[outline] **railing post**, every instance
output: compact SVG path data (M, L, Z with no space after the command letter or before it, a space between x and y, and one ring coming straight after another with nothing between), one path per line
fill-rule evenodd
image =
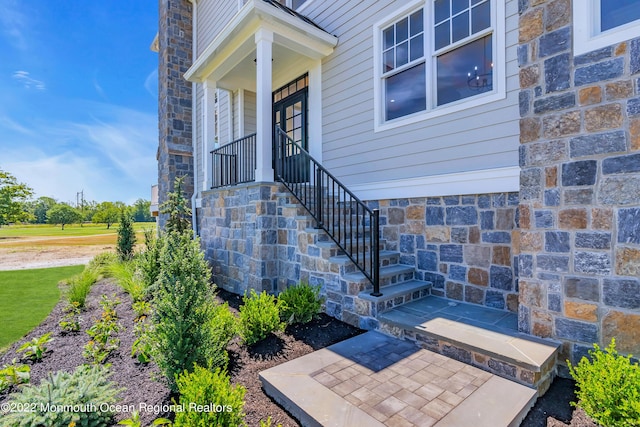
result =
M214 151L211 151L211 189L213 189L215 185L215 169L216 171L215 162L215 156Z
M322 214L324 201L323 200L323 193L324 193L322 185L323 183L322 171L320 168L316 168L316 174L315 178L316 190L315 205L316 217L316 228L318 229L322 228L323 224L323 218Z
M372 276L373 288L372 296L377 297L382 296L382 293L380 291L380 273L379 250L379 210L374 208L373 212L372 235L371 250L373 254Z

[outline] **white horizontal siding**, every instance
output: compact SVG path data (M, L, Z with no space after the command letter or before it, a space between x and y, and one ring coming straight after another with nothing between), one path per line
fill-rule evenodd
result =
M195 129L192 130L196 143L196 157L198 161L196 165L196 189L202 188L202 184L204 179L203 164L204 155L203 150L203 131L202 108L203 88L201 84L197 84L195 94L196 100L195 105L195 109L193 112L193 116L195 119Z
M256 132L257 127L256 120L256 93L246 90L244 92L244 124L245 136Z
M372 0L337 2L316 0L303 12L326 30L338 36L339 42L333 54L323 60L322 68L323 108L323 161L330 171L349 184L413 178L432 175L514 166L518 165L518 95L519 89L517 55L518 33L517 0L508 0L506 4L506 33L496 37L505 37L506 49L506 98L476 107L426 119L409 125L374 133L374 77L373 25L404 7L407 2L398 0Z
M235 0L201 0L197 2L197 33L196 37L197 47L197 52L201 52L213 41L215 37L233 17L238 11L238 2Z

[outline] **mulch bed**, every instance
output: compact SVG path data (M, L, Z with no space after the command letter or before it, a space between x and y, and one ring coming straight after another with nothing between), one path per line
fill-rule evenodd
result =
M121 329L118 335L121 347L106 360L111 366L111 380L124 389L120 394L119 404L138 406L142 401L147 405L163 405L171 402L171 395L154 364L142 365L129 356L134 338L133 327L135 315L131 307L131 299L112 280L103 280L93 287L87 299L86 310L81 315L81 331L73 334L63 334L58 324L63 314L64 301L59 303L45 321L0 356L0 367L19 357L14 351L25 341L52 331L53 340L48 346L49 352L42 361L31 365L31 382L37 384L51 372L61 370L72 371L78 366L86 362L82 355L83 347L90 338L85 332L100 315L102 310L98 303L101 295L116 296L122 302L116 309ZM254 427L271 415L273 427L280 423L284 427L300 425L286 411L274 402L263 391L257 374L261 371L365 332L323 314L308 324L289 326L284 332L275 334L251 347L243 346L236 338L228 347L230 358L229 371L233 383L240 384L247 388L245 409L247 426ZM545 396L538 400L520 427L558 427L562 426L583 427L596 427L581 411L574 411L569 402L576 399L573 394L574 385L572 381L564 379L556 379ZM242 302L242 297L219 289L218 300L227 301L234 312ZM154 419L168 414L141 413L143 425L147 425ZM129 413L120 413L115 416L116 421L131 417ZM0 403L6 400L8 396L7 392L0 394Z

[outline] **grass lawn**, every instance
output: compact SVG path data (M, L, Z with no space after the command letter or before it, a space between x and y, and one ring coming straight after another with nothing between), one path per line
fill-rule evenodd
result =
M5 271L0 271L0 352L6 347L20 338L43 321L60 299L60 293L57 282L80 272L84 269L83 265L42 269Z
M81 226L77 224L70 225L66 225L63 231L59 225L40 224L20 225L13 225L0 227L0 239L4 237L50 237L89 236L105 234L117 234L118 224L116 223L109 228L104 224L85 224ZM145 223L134 223L134 231L141 232L146 229L155 229L156 224L151 222Z

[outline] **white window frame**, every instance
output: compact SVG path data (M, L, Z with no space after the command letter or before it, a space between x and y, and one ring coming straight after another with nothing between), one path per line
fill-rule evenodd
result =
M432 0L414 0L407 4L404 8L374 24L373 29L374 92L374 132L380 132L482 105L506 98L506 61L505 46L506 30L505 5L504 1L491 0L491 26L492 30L474 34L468 38L479 39L479 34L487 35L493 33L493 90L471 97L465 98L440 106L435 105L435 94L437 82L436 63L433 47L434 9ZM382 63L383 30L404 17L420 9L424 8L424 42L425 54L424 59L427 72L427 107L425 111L418 112L391 120L385 120L385 96ZM453 50L468 43L468 39L464 39L438 51L447 50Z
M600 22L601 0L573 0L573 21L574 55L576 56L600 49L609 46L640 36L640 19L603 32L600 29Z

